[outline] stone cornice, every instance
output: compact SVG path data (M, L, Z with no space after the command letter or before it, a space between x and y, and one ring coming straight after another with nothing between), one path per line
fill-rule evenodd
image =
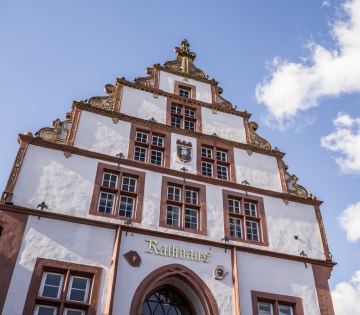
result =
M20 144L23 142L42 147L63 151L66 156L68 157L74 154L100 160L106 161L112 163L125 165L136 168L143 169L172 176L215 185L227 188L231 188L248 192L272 197L281 199L287 202L291 201L304 204L316 206L321 206L322 201L309 198L304 198L280 192L277 192L268 190L245 185L239 183L226 181L195 174L185 173L184 172L168 168L140 162L133 160L125 159L121 159L101 153L90 151L67 145L47 141L37 138L25 135L19 135L19 140Z
M330 267L334 267L337 263L328 261L299 256L260 249L250 247L236 244L231 244L205 239L199 239L198 236L194 237L189 236L179 235L172 233L154 230L144 229L146 228L123 225L121 220L117 223L102 220L86 218L57 213L46 211L41 211L37 209L33 209L14 205L10 205L0 204L0 210L5 211L18 213L35 216L41 218L45 218L95 226L103 228L113 229L115 232L121 225L121 230L140 234L171 239L176 240L193 243L222 248L230 249L234 248L240 252L247 252L255 254L296 261L306 263L317 265L321 265Z
M263 149L255 145L237 142L218 137L218 136L209 135L197 132L174 127L156 122L151 120L146 120L136 117L127 115L122 113L110 111L90 106L88 104L81 102L73 102L73 109L79 109L98 114L109 117L115 119L130 122L134 122L159 129L168 131L168 132L180 134L187 136L203 139L210 140L214 142L223 143L238 148L245 150L262 154L275 157L281 159L285 156L285 153L275 150L269 150Z
M159 89L147 86L141 85L137 83L131 82L123 78L116 78L116 82L121 85L141 90L154 94L166 97L186 103L193 105L197 105L211 109L215 109L218 111L242 117L248 119L251 117L251 114L245 111L238 111L234 109L229 109L223 108L215 103L208 103L197 100L179 96Z

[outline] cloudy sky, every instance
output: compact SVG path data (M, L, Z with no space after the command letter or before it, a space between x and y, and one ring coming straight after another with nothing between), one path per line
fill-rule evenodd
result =
M167 1L163 0L143 1L16 1L2 0L0 4L0 95L1 139L0 187L4 187L17 151L17 134L29 130L33 132L50 125L55 118L65 118L65 112L70 111L72 101L102 94L104 84L113 82L116 76L123 76L130 80L143 74L146 67L173 59L173 48L186 36L197 55L196 64L221 83L225 97L240 108L246 109L253 114L252 120L259 123L259 134L286 153L285 160L291 173L295 173L306 188L324 202L322 212L331 250L338 265L334 269L330 282L337 315L360 314L360 166L360 0L301 0L204 1Z

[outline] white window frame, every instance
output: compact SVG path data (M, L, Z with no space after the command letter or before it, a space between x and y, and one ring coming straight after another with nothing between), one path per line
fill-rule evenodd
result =
M58 308L54 306L41 304L36 304L35 308L34 315L38 315L39 313L39 308L42 307L50 309L53 309L55 311L54 314L55 315L57 315Z
M175 205L169 204L167 204L166 207L166 224L172 226L180 227L181 225L181 207ZM168 207L172 207L174 210L174 208L178 209L178 223L177 225L173 224L169 224L168 221ZM173 223L174 222L173 215L171 217L171 223ZM172 211L172 215L174 212L175 211Z
M167 200L172 201L181 202L182 196L181 197L182 191L183 190L179 187L175 185L168 185L167 188ZM179 192L179 199L170 199L169 196L169 188L173 188L174 190L173 194L171 194L175 197L176 196L175 191L178 190Z
M137 189L137 178L135 178L131 176L123 175L122 177L120 190L123 191L129 192L136 193ZM129 188L133 186L131 184L130 186L130 181L133 180L135 181L134 190L128 189L129 190L124 190L123 187L124 184L123 183L125 178L129 179L129 184L127 185Z
M188 204L195 205L199 205L199 192L197 190L191 189L186 189L185 187L185 203ZM192 202L187 202L187 195L186 197L187 192L190 192L191 196L190 197L190 201ZM192 201L195 193L196 197L196 203L193 203Z
M163 151L151 149L150 154L150 163L154 165L162 166L163 164L164 156ZM161 162L160 164L154 163L152 161L152 152L160 153L161 158Z
M227 180L229 179L229 175L228 166L223 165L219 164L217 166L217 177L218 179ZM225 169L226 176L225 177L223 176L218 175L221 173L222 174ZM218 170L221 169L221 172Z
M257 203L250 201L246 201L245 199L244 204L244 214L247 216L254 217L258 217L257 210ZM246 213L247 209L246 208L246 204L250 205L250 214L248 214ZM252 211L251 207L252 205L255 206L255 215L252 214L253 211Z
M280 304L278 304L279 314L279 315L283 315L279 312L281 312L280 308L283 307L289 307L290 309L290 315L294 315L294 310L292 309L294 309L292 305Z
M228 155L227 151L219 149L217 150L216 151L216 157L217 161L228 162ZM218 153L220 153L220 160L218 157Z
M146 132L140 131L136 131L135 140L137 142L144 143L148 143L149 139L149 134ZM141 140L144 139L143 138L144 134L146 137L146 141ZM139 141L138 139L138 135L139 133L141 141L140 139Z
M65 298L69 301L73 301L83 303L87 303L88 301L89 289L90 285L90 281L91 279L87 277L80 276L74 275L73 274L70 278L69 285L67 291L67 298ZM73 300L70 299L71 292L72 288L73 280L74 278L78 278L85 279L87 280L85 292L84 299L83 301ZM79 290L80 292L80 289L76 289L75 287L75 290ZM81 291L83 291L82 289Z
M119 216L133 218L134 216L136 200L137 199L131 196L124 195L120 195L119 202L118 210L118 214ZM132 199L133 201L131 212L131 216L130 217L126 215L120 215L120 211L121 201L122 198ZM129 211L126 208L125 213Z
M258 311L259 315L274 315L274 308L272 303L266 302L258 302ZM270 305L270 313L263 313L260 309L260 304L265 304Z
M85 311L80 309L66 308L64 310L64 315L65 315L69 314L66 312L70 311L74 311L81 312L81 315L85 315Z
M141 162L147 162L147 151L148 149L144 147L140 146L135 146L134 148L134 160ZM145 156L144 160L138 159L135 158L136 156L136 149L145 150Z
M64 275L60 273L52 272L44 272L42 276L41 284L40 287L38 295L41 297L52 299L60 299L60 297L64 281ZM61 276L60 284L59 284L57 296L56 298L48 297L43 295L43 290L45 285L45 281L46 277L48 274L59 275ZM55 287L53 286L49 285L52 287ZM47 286L49 286L48 284Z
M186 208L185 206L184 213L184 228L195 230L199 230L199 210L190 208ZM186 227L186 211L191 211L193 214L195 211L196 215L196 227L195 229ZM191 222L190 223L191 225Z
M179 87L178 90L178 95L182 97L190 98L191 94L191 89L183 88L184 87Z
M244 239L243 223L243 219L241 218L230 216L229 217L229 233L231 237L234 237L240 239ZM239 221L240 221L240 224L235 224L235 226L240 226L240 231L241 237L238 236L237 233L234 234L236 235L231 235L231 219L235 220L236 222ZM235 231L235 232L239 232L238 231L236 228Z
M212 162L202 161L201 162L201 172L203 176L209 177L213 177L214 175L214 166ZM205 163L211 166L211 173L210 175L204 174L203 170L203 166Z
M114 210L114 208L116 200L116 194L107 192L105 191L100 191L99 196L97 210L97 212L105 214L113 214ZM111 213L103 212L104 211L99 211L101 196L103 194L112 195L113 197L113 202L112 206Z
M212 159L213 157L213 150L210 148L202 146L201 156L203 157ZM204 152L205 150L205 154L204 156ZM211 154L208 154L209 153Z
M159 147L164 147L164 144L165 140L163 136L157 135L152 135L152 145ZM161 142L161 145L159 145L159 142ZM158 140L162 139L161 140L161 141Z
M114 189L116 189L118 184L118 175L110 172L104 172L103 175L101 185L103 187ZM115 176L116 178L115 187L105 186L104 187L105 174L109 174L111 176ZM110 180L109 183L111 182Z
M241 201L238 199L229 197L228 200L228 204L229 212L232 213L241 214ZM238 212L235 208L237 207L235 207L235 203L239 204L238 205ZM235 210L233 212L231 209L231 207ZM232 203L232 204L230 207L230 203Z

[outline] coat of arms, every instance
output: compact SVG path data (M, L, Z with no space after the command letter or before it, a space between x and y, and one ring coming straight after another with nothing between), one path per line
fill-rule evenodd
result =
M177 155L179 159L183 162L187 162L191 161L192 157L192 144L189 142L177 140Z

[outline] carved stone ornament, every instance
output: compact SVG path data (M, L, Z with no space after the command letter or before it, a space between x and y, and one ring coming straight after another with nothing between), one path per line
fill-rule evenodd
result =
M104 88L105 93L109 95L110 96L98 96L90 98L88 102L91 106L98 108L104 109L109 111L113 111L115 110L116 100L116 90L113 84L106 84Z
M165 62L164 67L181 73L185 73L198 78L204 79L208 79L208 75L207 75L201 70L194 65L193 62L196 57L196 53L190 51L189 48L190 44L185 38L181 43L181 47L175 47L176 59L177 60Z
M53 128L48 128L48 127L40 129L37 133L35 133L36 137L41 138L44 140L61 144L63 144L66 142L72 123L71 119L70 121L71 114L67 112L66 116L66 120L62 122L60 119L56 119L53 123Z
M226 275L228 273L222 265L217 265L213 270L213 275L216 280L222 280Z
M141 85L148 87L155 87L155 71L154 69L149 67L149 68L146 69L146 74L150 75L147 77L141 77L134 79L134 82Z
M12 185L14 184L16 180L21 166L24 158L25 152L26 151L25 148L20 148L16 157L11 173L8 181L8 185Z
M261 137L256 133L256 131L258 128L258 124L255 122L250 122L249 125L250 140L250 144L251 144L265 150L271 150L271 144L267 141Z
M233 110L236 108L232 104L220 95L223 91L224 90L220 87L216 86L212 86L212 91L214 99L214 104L220 107L221 108L229 110Z
M290 173L286 171L285 172L285 179L287 186L289 194L291 194L299 197L306 198L308 195L308 193L306 189L302 186L298 184L297 185L298 179L299 178L295 175L290 175ZM287 169L287 166L285 166L285 169Z
M141 263L141 258L137 252L135 251L130 251L123 255L129 264L133 267L139 267Z
M177 155L179 159L183 162L187 162L191 161L192 157L192 146L191 142L189 142L177 140L177 144L176 142L177 148Z

